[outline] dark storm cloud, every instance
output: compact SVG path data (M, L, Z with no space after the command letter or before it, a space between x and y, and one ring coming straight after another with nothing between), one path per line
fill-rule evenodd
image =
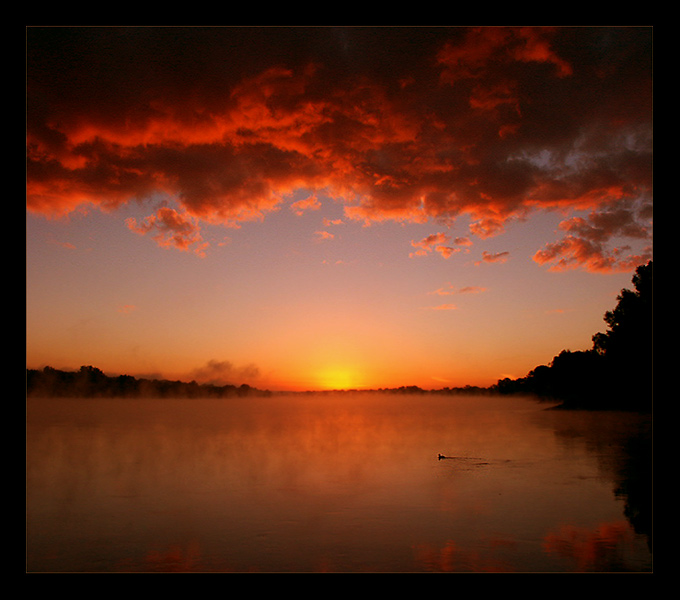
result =
M172 215L174 223L194 223L193 219L234 225L244 220L263 218L299 186L323 191L345 202L347 217L368 222L390 219L423 222L433 218L449 225L464 213L472 219L471 233L480 237L500 234L508 218L524 217L537 209L592 210L593 214L614 213L623 205L636 220L627 231L646 226L639 208L652 200L651 28L216 28L28 28L27 39L28 209L47 214L68 212L86 201L108 209L162 191L174 198L183 214ZM156 215L152 224L169 223L169 214Z

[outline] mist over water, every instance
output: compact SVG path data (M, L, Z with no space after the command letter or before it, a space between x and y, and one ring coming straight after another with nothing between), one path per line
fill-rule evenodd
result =
M649 418L631 413L546 410L548 406L525 398L360 394L308 394L226 399L27 399L27 570L66 572L495 572L652 571L651 545L639 515L646 507L624 476L632 463L626 449L649 433Z

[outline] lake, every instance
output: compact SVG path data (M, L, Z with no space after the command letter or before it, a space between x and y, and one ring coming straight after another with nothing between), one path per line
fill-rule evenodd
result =
M342 393L285 395L226 399L27 399L27 572L275 572L280 573L347 572L651 572L651 456L645 452L651 437L651 417L631 413L552 410L548 404L514 397Z

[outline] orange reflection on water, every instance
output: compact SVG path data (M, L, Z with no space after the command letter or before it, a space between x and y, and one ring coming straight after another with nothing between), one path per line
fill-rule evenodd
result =
M513 546L514 542L509 541L491 540L483 550L472 550L461 547L452 540L448 540L442 548L426 544L422 544L415 547L415 562L419 567L429 571L450 572L512 572L513 568L505 561L488 555L496 546Z
M185 572L194 570L200 561L201 555L200 549L197 543L191 543L186 546L174 545L162 551L155 550L150 552L145 558L145 563L152 571L175 572Z
M563 525L558 529L546 535L543 545L544 550L549 554L553 554L574 561L576 571L593 571L612 570L612 565L626 563L625 556L626 547L632 543L633 537L630 527L625 521L600 524L594 529L569 525Z
M520 399L328 394L253 398L238 401L194 400L75 400L31 402L28 418L27 486L28 560L31 571L233 572L355 572L396 571L485 572L650 570L648 550L623 519L621 504L579 437L559 435L568 416ZM606 430L613 416L591 415ZM621 448L601 442L598 448ZM575 431L591 431L582 423Z
M172 573L193 572L201 563L202 555L199 543L195 540L187 543L173 543L161 549L155 548L150 550L140 559L127 558L119 561L117 570L125 572L153 572Z

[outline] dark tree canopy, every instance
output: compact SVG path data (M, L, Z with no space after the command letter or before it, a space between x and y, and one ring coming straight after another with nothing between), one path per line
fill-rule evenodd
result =
M547 365L538 366L525 377L517 380L506 379L499 381L495 387L500 393L531 393L544 397L562 400L565 406L582 407L628 409L649 411L652 405L653 361L653 261L638 267L632 279L635 290L623 289L617 298L618 302L615 308L604 315L607 331L594 334L592 348L585 351L564 350Z
M48 366L41 370L27 370L27 396L72 397L165 397L191 398L208 397L225 397L259 395L268 395L269 391L262 391L245 384L238 386L230 384L224 385L200 384L194 381L188 382L151 379L139 379L129 375L107 376L98 368L91 366L83 366L76 372L58 370Z

